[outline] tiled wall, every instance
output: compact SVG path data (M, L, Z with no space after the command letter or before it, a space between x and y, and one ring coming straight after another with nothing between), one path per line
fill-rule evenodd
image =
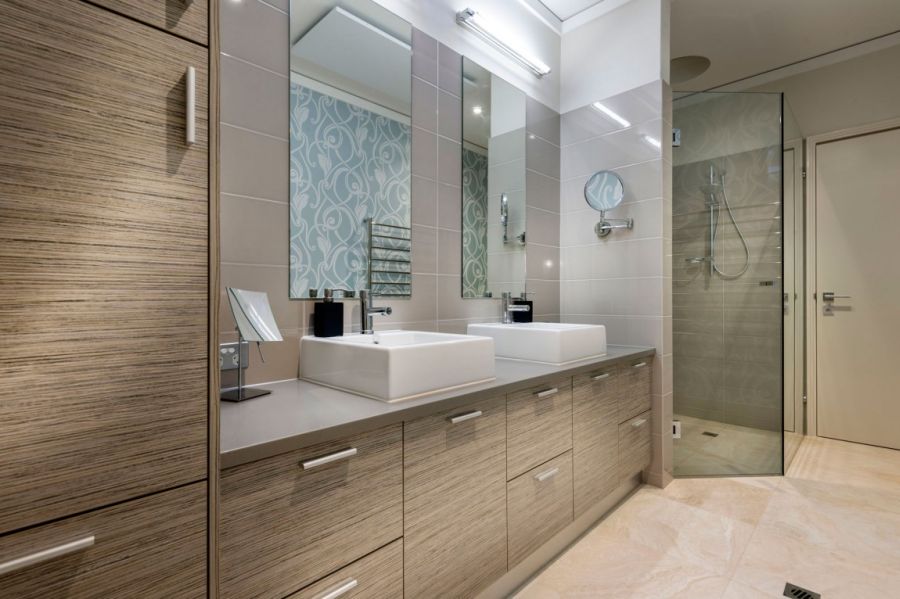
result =
M663 108L670 105L670 93L665 82L657 81L599 101L628 122L627 126L610 118L590 104L561 115L561 216L560 231L561 261L561 320L565 322L598 323L607 326L608 342L612 344L654 346L658 353L654 362L653 385L654 416L653 421L654 463L648 471L648 481L661 485L672 472L672 445L669 430L672 411L671 202L671 114ZM634 230L618 230L600 240L592 229L601 216L585 204L583 189L589 175L600 170L613 170L622 178L626 196L621 206L607 213L608 218L634 218Z
M674 348L675 411L679 414L776 431L782 428L782 224L781 219L782 159L780 121L781 102L777 94L730 94L676 108L676 122L682 130L683 146L675 150L676 164L673 171L673 199ZM719 171L726 170L726 193L737 223L746 238L750 253L750 267L744 275L731 279L709 273L709 263L688 264L686 258L708 256L709 212L702 186L708 183L710 162ZM745 263L744 249L723 205L716 245L719 268L729 274L737 274Z

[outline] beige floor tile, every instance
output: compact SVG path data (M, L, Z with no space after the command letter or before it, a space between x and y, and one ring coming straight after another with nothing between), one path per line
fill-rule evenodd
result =
M831 599L854 599L870 596L895 596L900 584L900 452L822 439L805 439L787 477L677 479L665 489L643 487L522 589L516 597L532 599L581 598L670 598L675 597L745 599L781 596L786 581L798 584Z

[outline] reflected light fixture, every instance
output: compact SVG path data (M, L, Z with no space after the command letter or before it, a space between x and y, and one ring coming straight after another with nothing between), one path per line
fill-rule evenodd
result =
M649 135L644 134L642 137L643 140L650 145L660 150L662 146L661 141Z
M481 115L483 111L483 109L480 105L476 105L472 107L472 111L474 115Z
M550 73L551 69L547 64L521 50L514 48L502 40L495 26L485 20L481 15L471 8L467 8L458 12L456 16L457 23L473 32L489 44L507 55L540 78Z
M601 112L614 121L621 125L622 127L627 128L631 127L631 122L624 118L600 102L593 102L592 107Z

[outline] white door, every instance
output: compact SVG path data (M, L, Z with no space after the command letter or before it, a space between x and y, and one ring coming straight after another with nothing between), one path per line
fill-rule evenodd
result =
M900 367L897 362L900 339L900 128L822 142L815 146L816 275L817 425L820 436L900 449ZM830 302L827 293L835 294Z

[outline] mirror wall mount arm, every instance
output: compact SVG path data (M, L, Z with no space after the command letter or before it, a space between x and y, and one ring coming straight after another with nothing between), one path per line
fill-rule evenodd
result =
M514 48L500 38L491 25L482 15L470 8L466 8L456 13L456 23L471 31L496 49L502 52L533 73L536 77L541 78L550 73L551 69L546 63L534 57L528 55L522 50Z

